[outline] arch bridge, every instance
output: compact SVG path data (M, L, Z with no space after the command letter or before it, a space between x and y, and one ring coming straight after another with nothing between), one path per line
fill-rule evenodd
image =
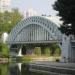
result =
M34 17L30 17L22 21L16 25L16 26L11 32L9 36L9 38L8 43L12 44L13 42L13 44L18 43L36 43L47 42L52 41L50 42L54 41L52 42L56 41L56 43L58 39L58 41L61 40L61 34L59 30L58 29L58 25L57 25L48 19L43 17L35 16Z
M69 49L68 51L69 45L70 43L68 42L70 42L68 37L66 36L62 36L62 35L58 28L60 27L60 25L55 23L51 20L46 17L37 16L34 16L27 18L18 23L13 29L10 33L8 38L7 42L10 46L10 48L14 49L15 46L18 46L17 50L18 48L19 50L22 46L23 45L32 45L30 46L35 45L49 45L51 43L58 43L60 46L62 50L62 54L61 52L63 58L66 57L68 60L69 55L72 56L68 53ZM64 59L62 59L63 60L64 62ZM66 51L66 55L65 53Z

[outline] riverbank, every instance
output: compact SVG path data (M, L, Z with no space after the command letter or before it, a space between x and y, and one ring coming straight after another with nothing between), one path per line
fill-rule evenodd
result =
M49 73L57 74L61 74L62 72L62 74L75 75L75 63L64 63L52 62L46 61L44 62L40 61L42 62L37 61L37 62L30 63L29 66L29 70L32 72L47 73L51 74Z
M4 57L0 57L0 63L6 63L10 62L8 63L13 62L20 62L21 63L30 62L43 61L54 61L54 63L57 59L60 60L60 57L56 57L50 56L51 57L47 56L39 56L31 55L33 56L29 55L25 55L25 56L18 57L20 56L16 57L10 57L8 58Z
M0 58L0 64L4 64L9 62L9 58Z

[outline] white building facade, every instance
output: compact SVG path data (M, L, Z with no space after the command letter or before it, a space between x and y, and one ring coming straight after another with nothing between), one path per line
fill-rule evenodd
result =
M11 0L0 0L0 11L3 12L6 10L10 10L10 8Z
M26 11L25 14L25 18L32 17L30 16L35 16L39 15L35 10L31 9L30 9Z

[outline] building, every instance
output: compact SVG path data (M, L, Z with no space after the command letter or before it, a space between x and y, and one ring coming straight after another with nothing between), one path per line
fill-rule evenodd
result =
M0 0L0 11L3 12L6 10L10 10L10 8L11 0Z
M31 9L30 9L26 11L25 14L25 18L32 17L30 16L35 16L39 15L35 10Z

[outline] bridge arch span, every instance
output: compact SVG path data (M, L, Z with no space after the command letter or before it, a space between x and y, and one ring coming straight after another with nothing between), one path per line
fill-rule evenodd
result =
M32 39L35 39L38 35L38 39L39 38L43 35L43 37L42 38L37 40L32 40L35 41L39 41L43 38L46 38L42 40L49 40L50 36L51 37L55 40L57 40L61 39L61 34L59 30L58 29L59 26L50 20L42 16L43 17L37 16L33 16L28 18L24 20L23 20L16 25L11 32L10 31L9 37L7 42L12 44L13 42L17 43L16 42L26 41L24 42L29 41L28 39L26 40L24 39L30 37L29 40L31 37L30 36L35 37L35 38ZM27 36L27 35L31 35L29 36L28 37Z
M61 61L65 62L64 58L66 58L66 62L70 62L71 61L75 62L75 57L74 59L75 54L74 56L75 50L72 46L71 44L72 44L70 37L69 35L69 37L63 34L61 34L61 33L58 28L59 28L59 25L55 23L51 20L43 16L42 17L40 16L34 16L27 18L18 23L12 30L9 35L8 38L7 43L11 46L9 47L16 45L14 46L18 46L18 48L14 48L18 50L20 49L20 50L23 48L19 47L26 44L28 45L32 42L33 43L37 43L35 44L40 43L42 42L38 42L41 41L45 41L43 42L42 43L47 43L47 46L49 42L50 43L53 41L49 41L53 39L54 40L60 42L62 42L62 45L60 47L62 52L61 53L61 57L62 57Z

